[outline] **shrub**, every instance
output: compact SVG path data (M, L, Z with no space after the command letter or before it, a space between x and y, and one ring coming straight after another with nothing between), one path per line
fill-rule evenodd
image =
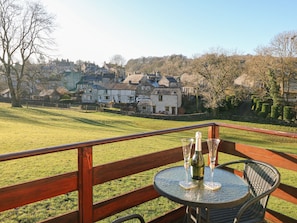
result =
M241 102L238 98L237 99L234 95L231 99L232 108L237 107L241 104Z
M257 98L257 97L253 95L252 98L252 103L256 104L257 100L259 100L259 98Z
M262 101L259 99L258 98L256 102L256 106L255 110L256 112L260 112L262 108Z
M291 121L293 119L294 115L293 108L289 106L284 106L283 111L283 119L287 121Z
M270 111L269 103L264 103L262 104L261 113L263 113L267 116Z
M256 105L258 98L257 97L253 95L252 98L252 99L251 103L252 101L251 110L255 110L256 109Z
M271 116L270 117L274 119L279 119L277 118L281 115L280 108L281 110L281 106L279 105L275 105L271 106Z

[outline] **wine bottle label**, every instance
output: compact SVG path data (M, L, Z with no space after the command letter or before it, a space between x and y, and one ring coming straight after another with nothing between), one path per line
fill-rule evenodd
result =
M198 180L202 180L204 177L204 166L201 166L197 167L191 166L190 170L191 172L192 179Z

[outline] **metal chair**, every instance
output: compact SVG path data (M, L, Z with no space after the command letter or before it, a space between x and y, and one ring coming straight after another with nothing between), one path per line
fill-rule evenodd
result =
M114 223L120 223L130 220L134 219L138 219L141 223L145 223L145 222L142 216L138 214L132 214L127 216L121 217L111 222Z
M229 222L238 223L252 223L265 222L264 218L267 204L271 193L279 186L280 182L280 174L277 169L269 164L263 162L252 160L242 160L238 161L230 162L217 166L216 168L223 168L232 165L232 164L243 165L243 179L248 183L250 190L249 188L250 197L245 203L233 208L215 209L204 210L203 216L208 219L209 222L218 223L222 222L223 223Z

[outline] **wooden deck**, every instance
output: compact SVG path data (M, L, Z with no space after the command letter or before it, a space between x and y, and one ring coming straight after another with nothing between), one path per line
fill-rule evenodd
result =
M160 196L151 185L136 189L130 192L116 196L100 202L94 202L93 193L93 187L110 181L166 165L178 162L182 159L180 147L174 148L169 148L168 150L144 155L98 166L93 166L93 154L94 146L106 144L117 143L123 141L138 139L190 130L198 130L201 128L208 128L208 137L219 137L219 132L221 128L231 128L240 131L256 132L260 134L265 134L274 135L277 137L289 137L297 140L297 134L260 129L221 123L208 123L204 124L150 132L85 142L73 144L20 152L11 154L6 154L0 155L0 162L6 162L10 160L18 160L28 157L70 150L77 150L77 171L69 172L59 175L32 181L16 185L0 188L0 215L1 212L46 199L76 191L78 195L78 209L74 211L42 221L46 223L60 222L58 223L89 223L99 221L120 212L152 200ZM277 167L297 172L297 155L293 154L289 154L228 141L222 140L219 150L219 153L235 155L238 159L243 158L255 159L269 163ZM296 205L297 203L297 188L292 186L281 183L278 189L271 195ZM185 212L184 207L180 207L162 215L150 221L151 223L180 222ZM296 222L296 220L279 212L268 209L266 213L266 219L272 222ZM206 144L204 141L203 146L203 153L207 152Z

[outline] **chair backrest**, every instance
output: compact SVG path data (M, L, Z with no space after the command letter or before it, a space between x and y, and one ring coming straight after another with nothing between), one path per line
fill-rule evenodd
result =
M248 184L250 189L250 199L243 204L238 211L234 220L234 222L259 222L263 221L266 209L267 204L271 193L279 186L280 182L280 174L276 168L269 164L260 161L252 160L239 160L222 164L217 167L226 167L230 165L237 164L244 164L243 177Z
M266 208L270 194L277 188L280 182L280 175L277 169L270 165L266 163L258 161L252 160L245 160L244 163L245 163L244 176L243 176L245 180L246 180L250 187L250 193L253 197L257 197L261 196L262 197L259 201L262 207L262 208L267 209Z

